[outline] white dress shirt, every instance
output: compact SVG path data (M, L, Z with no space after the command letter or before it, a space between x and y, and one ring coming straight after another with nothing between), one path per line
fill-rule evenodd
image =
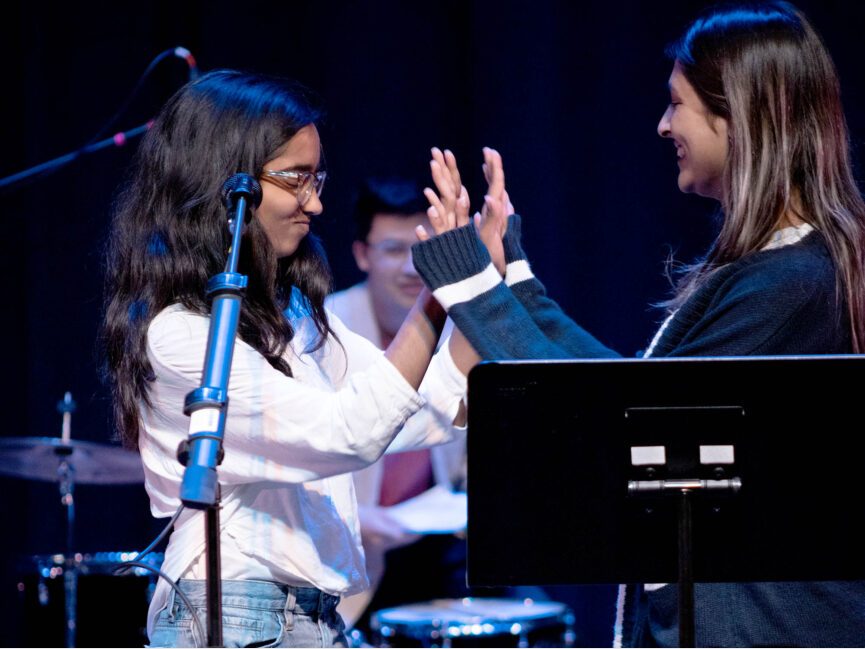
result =
M363 590L367 584L351 473L377 460L409 417L413 417L412 436L402 434L396 444L409 449L451 441L462 432L452 425L466 391L466 380L454 364L445 344L433 359L419 391L415 392L378 348L328 314L339 343L330 338L318 351L308 351L318 334L311 318L297 308L287 314L296 332L284 355L294 375L289 377L276 370L256 350L237 338L228 389L228 410L224 439L225 459L217 470L222 489L220 514L222 579L262 579L300 586L313 586L333 595L347 595ZM155 316L148 329L147 352L156 379L149 385L150 407L140 406L143 428L139 443L153 516L166 517L177 511L184 468L176 459L177 445L187 437L189 420L183 413L184 397L200 384L210 320L174 304ZM169 578L204 578L204 511L186 510L175 525L162 568ZM151 601L148 630L167 600L169 585L161 579Z

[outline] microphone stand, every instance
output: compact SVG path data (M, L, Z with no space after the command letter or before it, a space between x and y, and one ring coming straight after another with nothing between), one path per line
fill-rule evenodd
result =
M152 121L123 132L118 132L103 140L87 145L76 151L59 157L4 178L0 179L0 190L10 187L36 176L54 171L84 155L92 153L111 146L120 147L124 145L130 140L146 132L151 127Z
M261 188L257 181L245 174L238 174L227 180L223 188L229 214L229 230L233 236L225 271L209 279L206 294L212 297L210 326L203 372L200 387L186 395L184 411L190 418L188 438L178 447L178 460L186 466L179 497L186 507L205 510L206 546L206 593L207 647L223 647L222 631L221 576L219 534L219 507L220 493L216 467L222 460L225 451L222 446L228 402L228 385L241 305L248 278L237 272L241 240L248 209L257 207L261 199Z

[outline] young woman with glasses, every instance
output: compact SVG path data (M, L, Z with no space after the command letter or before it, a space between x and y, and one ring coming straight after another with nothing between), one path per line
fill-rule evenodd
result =
M675 145L679 189L718 200L724 216L720 233L704 258L684 274L667 306L666 318L645 354L652 357L687 356L837 354L865 352L865 206L851 171L847 129L834 65L822 41L804 15L788 3L718 9L696 20L669 52L674 63L669 82L671 100L658 125L658 133ZM433 229L462 226L414 246L414 266L483 359L614 357L618 355L562 313L532 273L519 242L519 218L509 213L500 156L492 150L485 150L485 169L490 183L484 219L475 227L458 222L442 206L461 190L455 164L436 176L440 197L429 191ZM859 646L865 637L865 582L697 584L696 592L696 646ZM643 646L677 646L676 587L666 587L629 590L630 600L641 600L618 625L634 631L623 640Z
M177 511L184 468L176 459L177 446L187 437L188 419L183 413L185 395L199 386L209 328L208 279L223 270L230 238L220 194L224 181L239 171L260 178L263 198L243 237L239 271L247 276L229 385L224 459L217 469L221 490L222 623L225 646L323 646L345 644L342 621L334 610L340 596L361 591L367 585L351 474L379 458L409 417L415 425L398 443L411 448L454 440L462 417L466 367L473 353L456 335L433 356L445 315L425 291L384 353L333 318L322 306L332 280L320 245L309 229L322 208L321 195L325 179L318 130L319 113L305 89L283 79L219 70L186 85L167 103L141 144L114 217L109 245L103 339L118 428L124 443L140 449L153 515L166 518ZM161 570L179 585L195 611L161 579L152 599L148 625L151 646L203 646L206 561L203 511L187 509L178 517Z

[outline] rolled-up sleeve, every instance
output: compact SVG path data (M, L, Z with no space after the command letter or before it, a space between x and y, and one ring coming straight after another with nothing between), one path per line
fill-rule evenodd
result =
M445 340L432 360L419 389L420 394L426 402L425 406L410 417L392 444L388 447L387 452L395 452L445 443L462 438L466 432L465 427L453 425L461 404L465 397L467 388L467 378L456 366L450 353L448 340Z
M327 386L327 375L315 384L298 379L302 372L314 374L323 370L303 354L290 363L297 376L289 377L272 367L256 350L238 339L235 348L228 391L229 399L224 440L225 458L218 470L221 483L230 484L258 481L305 482L362 468L379 458L400 428L425 403L388 360L367 341L350 340L345 343L353 352L345 354L345 377L338 386ZM180 476L184 467L172 459L178 443L187 437L188 418L182 414L184 396L200 384L209 324L209 319L183 311L168 311L155 318L148 331L148 354L156 379L151 388L151 407L144 410L145 434L141 446L146 468ZM352 372L352 358L358 359L363 368ZM339 353L331 341L330 356ZM357 348L365 342L371 348Z

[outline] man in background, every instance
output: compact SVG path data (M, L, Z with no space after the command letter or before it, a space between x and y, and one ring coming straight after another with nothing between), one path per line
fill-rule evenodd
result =
M366 592L343 599L338 608L347 625L369 635L369 615L384 608L433 599L471 596L512 598L519 601L528 596L538 601L552 600L566 604L576 614L576 631L581 646L602 646L609 641L615 610L616 585L594 585L469 589L465 584L466 546L463 536L451 534L419 535L406 530L391 514L391 507L437 485L448 490L465 491L465 440L424 450L387 454L381 460L354 475L363 542L371 586ZM431 231L426 214L428 204L418 184L406 179L367 179L359 190L355 207L356 234L352 249L358 268L367 274L365 281L330 296L325 304L351 329L384 349L389 344L424 285L413 267L410 246L417 240L414 230L419 224ZM452 325L449 319L441 339L445 340Z
M363 542L371 586L367 592L343 599L338 608L348 626L368 633L369 615L382 608L443 597L461 597L469 593L465 585L465 540L451 534L420 535L405 529L390 513L390 508L422 494L437 485L449 491L462 490L464 481L465 441L461 441L433 448L388 454L372 465L354 474ZM426 214L427 203L418 184L409 179L372 179L364 182L359 191L355 208L356 233L352 251L358 268L367 274L363 282L330 296L325 305L349 327L383 349L390 343L424 286L412 263L410 246L416 241L415 228L420 224L431 231Z

